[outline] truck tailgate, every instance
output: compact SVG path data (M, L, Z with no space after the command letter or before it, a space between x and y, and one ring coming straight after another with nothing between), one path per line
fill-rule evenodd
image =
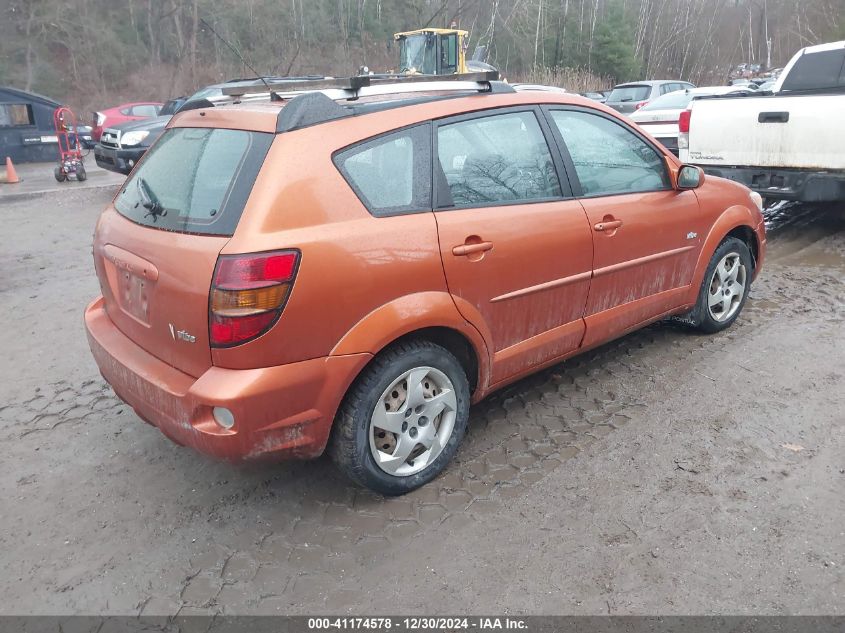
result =
M769 167L835 170L845 169L845 153L842 148L845 141L845 94L824 95L738 97L730 98L698 99L693 102L689 136L689 162L702 165Z

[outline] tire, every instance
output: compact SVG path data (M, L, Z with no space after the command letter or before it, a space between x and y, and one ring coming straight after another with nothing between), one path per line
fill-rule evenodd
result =
M714 333L730 327L740 314L746 302L750 288L753 269L752 257L747 245L739 239L729 237L724 240L715 251L706 270L696 305L690 313L683 320L705 333Z
M78 182L84 182L87 178L87 174L84 165L80 164L76 171L76 178Z
M453 458L465 433L469 412L470 390L466 374L455 356L443 347L427 341L418 340L396 344L378 355L362 373L347 393L336 416L328 451L342 472L359 485L389 496L402 495L422 486L436 477Z
M57 182L62 182L66 180L67 176L59 165L54 168L54 176Z

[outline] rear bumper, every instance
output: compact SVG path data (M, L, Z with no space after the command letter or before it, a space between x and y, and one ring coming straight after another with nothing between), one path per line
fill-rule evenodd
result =
M144 147L129 149L118 149L110 148L97 144L94 149L95 160L98 166L108 170L128 175L134 166L146 151L149 147Z
M768 167L728 167L701 165L705 173L739 182L767 198L812 202L845 200L845 172L831 172L797 169L783 169Z
M240 461L264 457L287 458L309 458L318 456L324 451L336 410L348 386L371 357L367 354L325 357L279 366L237 371L213 366L198 378L187 375L151 355L120 332L107 315L101 296L85 310L85 321L89 345L101 372L119 397L135 410L139 417L158 428L173 441L214 457L231 461ZM226 407L234 414L235 424L230 430L218 425L212 415L212 407Z

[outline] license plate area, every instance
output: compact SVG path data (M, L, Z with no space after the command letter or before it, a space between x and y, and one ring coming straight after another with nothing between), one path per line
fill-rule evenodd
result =
M119 288L119 299L121 307L127 314L149 326L149 299L152 282L128 272L124 271L120 271L118 284Z

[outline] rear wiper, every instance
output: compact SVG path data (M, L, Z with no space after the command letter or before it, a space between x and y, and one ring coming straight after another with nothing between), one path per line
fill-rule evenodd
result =
M144 217L151 216L156 223L158 217L167 215L167 211L150 189L148 183L142 178L138 178L138 189L143 201L142 206L148 210Z

